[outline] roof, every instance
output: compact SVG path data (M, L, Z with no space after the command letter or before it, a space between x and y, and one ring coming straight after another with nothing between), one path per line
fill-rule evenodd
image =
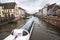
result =
M15 2L10 2L8 3L0 3L3 7L4 6L3 10L4 9L14 9L16 4Z
M0 5L1 6L3 6L1 2Z
M19 9L21 9L25 11L23 8L19 7Z
M49 5L47 10L51 9L52 8L56 9L60 9L60 6L55 3L51 5Z

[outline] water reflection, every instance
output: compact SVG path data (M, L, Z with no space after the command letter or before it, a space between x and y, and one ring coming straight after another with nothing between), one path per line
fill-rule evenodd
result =
M60 28L57 27L48 23L44 21L42 21L44 26L45 26L45 28L46 32L57 35L58 36L60 36Z

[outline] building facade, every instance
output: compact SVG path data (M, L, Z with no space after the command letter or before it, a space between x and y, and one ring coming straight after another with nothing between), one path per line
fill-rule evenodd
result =
M48 15L47 12L47 8L49 5L50 4L46 4L43 9L43 16L47 16Z
M3 12L2 6L0 6L0 17L4 17Z
M0 15L1 15L1 17L12 17L12 15L14 15L16 19L19 19L22 15L25 15L25 13L26 11L20 7L18 6L18 4L16 4L15 2L9 2L9 3L1 3L1 6L0 7L1 10L0 11L1 11L1 14ZM4 11L2 12L2 11ZM2 15L2 14L4 14ZM4 16L3 16L4 15Z

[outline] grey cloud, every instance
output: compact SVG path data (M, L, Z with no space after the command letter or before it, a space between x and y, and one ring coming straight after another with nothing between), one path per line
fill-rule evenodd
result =
M40 9L44 7L45 4L50 3L50 4L56 2L58 4L60 4L60 0L0 0L0 2L3 2L14 1L18 3L20 7L24 8L27 12L31 12L29 13L35 12Z

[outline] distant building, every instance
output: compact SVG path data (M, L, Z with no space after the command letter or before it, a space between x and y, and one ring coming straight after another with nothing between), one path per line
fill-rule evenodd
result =
M43 11L43 16L47 16L47 8L49 5L50 4L46 4L44 7L43 9L42 7Z
M19 11L21 19L22 18L24 18L27 14L25 10L20 7L19 6L20 11Z
M38 15L43 16L43 9L41 9L40 8L39 13Z
M8 17L9 15L9 17L13 14L15 14L15 10L16 4L15 2L12 2L8 3L0 3L0 4L2 8L1 11L3 8L3 10L2 14L6 16L3 17Z
M40 16L39 12L36 12L35 15Z
M13 14L15 17L15 18L19 19L21 15L25 15L25 13L26 11L20 7L18 7L18 5L14 2L11 2L7 3L1 3L0 9L2 10L3 8L3 12L1 12L1 15L4 14L6 18L7 17L11 17ZM2 7L2 8L1 9L1 7Z
M57 17L60 17L60 9L57 9L56 11Z
M3 11L3 7L1 3L0 4L0 17L4 17Z
M12 14L15 15L17 14L18 10L17 4L15 2L12 2L8 3L2 3L3 5L3 13L7 15L7 16L10 15L11 17Z
M49 17L50 16L57 16L56 10L59 9L60 9L60 6L55 3L50 5L49 5L47 9Z
M4 17L4 16L2 12L3 10L1 5L0 8L0 17Z

